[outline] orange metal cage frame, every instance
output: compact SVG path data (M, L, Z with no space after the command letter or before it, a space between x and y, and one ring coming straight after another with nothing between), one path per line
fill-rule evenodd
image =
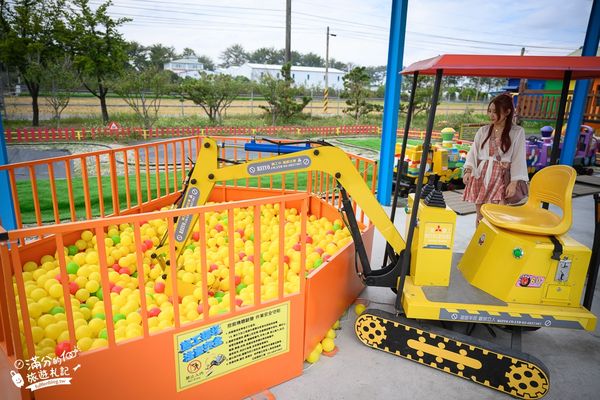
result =
M159 166L160 157L155 158L155 165L151 165L151 153L181 150L182 154L192 155L202 142L202 137L186 138L7 166L13 189L13 199L18 205L19 195L16 190L15 170L26 165L32 175L31 188L36 205L37 226L25 228L19 217L19 229L7 232L9 240L0 244L0 285L4 294L0 302L0 347L10 363L36 353L26 297L22 265L75 241L83 230L93 230L98 243L103 243L108 225L132 224L134 233L137 264L142 264L140 228L143 222L152 219L166 219L170 238L173 234L175 218L192 213L198 215L200 239L206 238L205 224L207 212L226 212L228 216L228 235L230 242L234 232L232 214L236 208L253 207L255 232L254 251L260 254L260 221L257 217L261 205L278 204L280 208L297 208L301 217L300 284L298 292L284 294L284 279L277 280L277 297L267 302L261 302L258 257L254 263L254 303L241 309L234 304L235 290L229 292L230 308L226 314L211 316L207 307L201 319L183 325L178 304L174 302L174 323L172 327L154 334L149 332L144 275L137 276L143 332L141 337L117 342L115 335L105 246L98 246L101 281L107 325L108 347L84 352L80 360L101 369L113 363L137 370L153 382L161 382L150 390L133 385L122 379L110 379L114 387L89 398L100 398L108 395L174 396L174 360L172 348L172 335L197 327L215 323L271 306L288 302L290 309L289 333L291 346L289 352L212 381L202 384L201 394L222 394L222 385L226 385L231 396L243 397L296 376L302 372L302 362L332 324L343 312L363 287L354 270L354 244L350 243L340 250L337 255L306 276L307 213L334 219L342 199L335 190L335 179L323 173L308 174L306 188L299 190L298 174L292 174L293 190L270 180L251 188L247 179L220 184L213 190L211 201L230 202L193 208L152 211L174 202L182 187L177 181L184 178L191 165L189 161L164 158L166 164ZM96 205L88 192L90 186L85 183L91 175L82 173L86 214L84 219L77 221L72 187L69 182L69 206L74 222L64 222L57 210L56 183L51 175L52 163L79 160L84 173L89 160L96 166L95 175L100 189L103 178L100 162L103 156L108 159L111 194L115 213L108 215L100 200ZM48 167L55 224L42 225L34 164ZM98 379L96 375L87 371L77 375L78 384L71 387L48 388L36 393L36 399L72 398ZM127 164L128 152L133 152L135 178L130 178L125 165L124 180L137 191L123 203L119 202L116 165L119 155ZM162 348L154 354L167 367L168 373L157 374L151 366L133 365L132 360L145 356L148 346ZM350 155L365 181L370 171L373 191L376 178L376 162ZM71 301L64 301L69 337L73 345L76 339ZM358 210L366 247L371 248L374 227L365 222L365 214ZM23 388L15 394L9 381L9 398L30 398L31 393ZM57 251L61 276L67 276L65 253ZM283 276L283 240L279 241L280 250L277 262L278 276ZM206 248L201 253L202 282L207 282ZM174 243L169 244L170 273L175 274ZM233 157L248 160L252 156L236 147L232 147ZM194 398L199 392L192 390L177 392L177 398ZM63 299L71 299L67 280L62 279ZM228 278L230 287L234 287L234 268L230 268ZM202 284L202 303L208 298L208 287ZM229 246L229 266L234 265L233 246ZM98 206L100 218L93 220L93 206ZM162 186L158 174L165 172L167 183ZM284 221L282 212L279 217L279 230L283 232ZM219 138L234 144L243 139ZM239 379L247 382L243 389L237 388ZM177 288L174 282L172 299L177 299ZM224 147L220 156L231 156ZM146 202L140 193L145 185ZM264 376L266 370L268 378L255 379L256 375ZM157 183L152 191L150 180Z
M16 228L34 224L38 226L51 222L57 224L67 221L89 220L96 216L103 217L152 210L172 202L182 189L183 183L197 156L204 137L196 136L175 139L39 160L3 165L0 169L8 172L16 218ZM272 190L277 189L283 194L300 190L319 194L332 205L341 204L341 198L335 195L335 178L321 172L281 174L281 183L272 177L257 180L256 187ZM243 145L249 138L214 137L221 147L220 157L238 160L269 157L269 153L245 152ZM374 193L377 176L377 162L352 154L347 154ZM34 221L23 221L21 198L32 198ZM244 178L227 183L223 181L219 186L250 187L250 179ZM59 211L66 201L58 198L59 182L67 194L68 213ZM76 195L83 196L84 215L78 214ZM52 219L42 217L42 200L52 212ZM65 169L65 179L57 179L55 171L61 167ZM306 180L306 188L300 188L299 180L300 175ZM28 184L23 180L16 180L19 173L26 175ZM78 174L81 178L76 188L74 181ZM47 175L47 179L37 179L40 174Z

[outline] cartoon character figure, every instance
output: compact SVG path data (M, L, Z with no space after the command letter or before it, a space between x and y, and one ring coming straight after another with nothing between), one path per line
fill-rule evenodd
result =
M23 377L22 377L20 373L11 370L10 373L13 383L19 388L23 387L24 383Z

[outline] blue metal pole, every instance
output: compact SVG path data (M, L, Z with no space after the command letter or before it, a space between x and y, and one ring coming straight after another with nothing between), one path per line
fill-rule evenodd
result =
M11 189L7 171L0 171L0 225L6 230L11 230L16 229L16 221L12 198ZM2 116L0 114L0 165L4 165L8 164L8 159L5 140L2 120Z
M580 131L580 126L583 121L583 115L585 111L587 95L590 87L590 80L580 80L576 82L573 96L572 103L562 150L559 162L564 165L572 165L573 163L576 150L576 146ZM596 56L600 39L600 7L597 0L593 0L586 35L582 51L582 56Z
M403 60L406 26L408 0L393 0L392 7L390 30L387 68L386 73L386 85L384 99L384 107L382 129L382 141L380 151L377 191L377 199L383 205L390 205L394 162L394 158L398 120L398 114L400 97L401 77L400 72L403 66Z

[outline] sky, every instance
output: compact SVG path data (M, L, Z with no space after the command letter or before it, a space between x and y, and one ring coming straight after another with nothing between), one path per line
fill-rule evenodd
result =
M403 65L442 54L496 54L519 55L523 46L527 55L566 55L583 45L593 0L408 0L407 22ZM186 47L193 48L198 55L208 55L219 65L221 53L229 46L240 43L247 52L263 47L285 48L285 0L166 0L114 0L108 14L116 18L123 17L133 18L119 29L126 40L139 42L143 45L161 44L174 47L179 53ZM330 38L329 57L344 62L364 66L386 65L387 59L392 0L292 0L291 46L293 50L303 53L313 52L325 58L327 25L335 36ZM101 4L103 0L90 0L91 5Z

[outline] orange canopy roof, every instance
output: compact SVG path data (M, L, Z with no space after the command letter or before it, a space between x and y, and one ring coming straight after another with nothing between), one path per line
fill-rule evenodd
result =
M572 79L582 79L600 77L600 57L586 56L519 56L497 55L462 55L448 54L416 62L404 69L401 74L409 74L418 71L421 75L435 75L437 69L443 69L443 75L464 76L499 77L507 77L537 79L555 79L562 80L565 70L572 70Z

